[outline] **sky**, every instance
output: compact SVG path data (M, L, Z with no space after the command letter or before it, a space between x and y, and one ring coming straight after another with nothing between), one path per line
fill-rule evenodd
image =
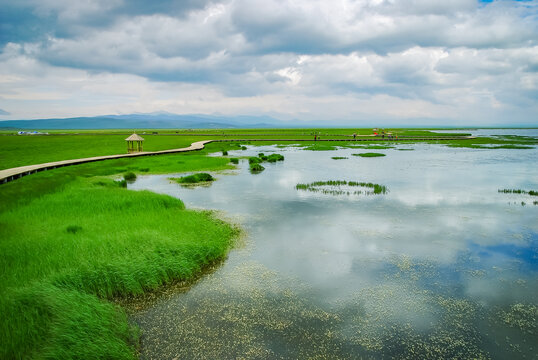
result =
M538 1L416 0L239 0L216 1L196 0L0 0L0 120L69 117L162 112L227 116L270 116L295 125L316 121L326 124L373 125L517 126L522 125L538 126Z

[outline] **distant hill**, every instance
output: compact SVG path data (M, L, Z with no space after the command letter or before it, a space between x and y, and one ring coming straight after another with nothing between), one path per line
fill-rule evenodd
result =
M150 114L108 115L92 117L56 118L46 119L24 120L8 120L0 121L0 129L18 129L22 130L35 129L46 129L50 130L63 129L78 129L82 130L89 129L183 129L195 128L197 129L226 128L259 128L282 127L290 127L290 124L270 117L262 116L242 116L232 117L204 115L180 115L168 113L152 113Z

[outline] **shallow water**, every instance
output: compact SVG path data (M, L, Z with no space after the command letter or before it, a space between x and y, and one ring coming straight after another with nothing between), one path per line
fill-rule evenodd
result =
M388 156L377 158L362 158L351 155L372 150L305 151L295 148L251 147L246 151L229 151L230 156L248 156L276 151L286 156L284 162L264 165L267 170L255 175L249 173L247 160L242 160L237 171L213 174L219 179L209 187L185 188L168 180L169 176L141 176L128 188L147 189L181 198L189 208L219 209L240 224L248 233L245 246L232 250L226 262L189 289L137 305L130 318L142 328L142 359L205 358L448 358L536 358L538 302L538 206L533 204L538 198L527 195L497 193L498 188L538 190L538 150L493 150L450 148L440 145L406 145L407 152L396 149L376 150ZM296 184L330 179L379 183L388 187L390 193L383 195L331 195L295 190ZM333 155L347 157L343 160L332 160Z

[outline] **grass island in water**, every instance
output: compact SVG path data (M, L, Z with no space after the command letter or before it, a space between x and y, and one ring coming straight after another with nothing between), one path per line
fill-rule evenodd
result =
M339 180L329 180L327 181L319 181L306 184L297 184L295 188L299 190L314 192L319 192L324 194L337 195L374 195L385 194L389 191L386 186L369 182L362 182ZM352 188L359 187L370 189L370 191L358 190L352 191L341 189L344 187L348 187Z

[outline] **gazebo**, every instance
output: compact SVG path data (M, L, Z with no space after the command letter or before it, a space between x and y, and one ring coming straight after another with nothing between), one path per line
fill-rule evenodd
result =
M135 133L134 133L124 140L128 141L127 142L127 149L128 153L142 152L143 150L143 143L144 139Z

